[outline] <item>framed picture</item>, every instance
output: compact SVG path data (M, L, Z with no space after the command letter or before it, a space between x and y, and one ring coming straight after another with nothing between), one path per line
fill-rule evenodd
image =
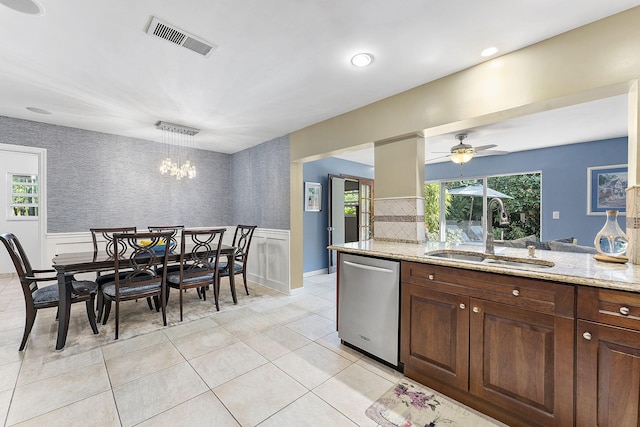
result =
M318 212L321 210L322 190L322 186L320 183L310 182L305 182L305 211Z
M628 168L626 164L618 165L591 167L587 169L587 215L605 215L607 210L613 209L618 210L620 214L626 214L626 189L628 185Z

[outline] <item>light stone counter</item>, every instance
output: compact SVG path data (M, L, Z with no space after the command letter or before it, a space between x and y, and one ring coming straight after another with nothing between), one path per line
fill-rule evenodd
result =
M591 254L536 250L535 259L554 262L555 266L551 267L508 267L487 263L439 258L426 257L424 253L445 249L450 250L469 251L483 253L484 247L480 245L449 244L433 242L419 244L409 243L398 243L382 241L370 240L369 241L348 243L343 245L329 246L329 249L368 256L446 266L524 277L574 284L636 292L640 293L640 265L609 263L595 260ZM501 256L519 258L528 258L528 249L496 247L495 254Z

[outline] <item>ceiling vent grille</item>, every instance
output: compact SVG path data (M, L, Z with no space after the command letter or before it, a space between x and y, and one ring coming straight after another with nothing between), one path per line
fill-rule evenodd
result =
M186 32L166 22L162 21L156 17L153 17L148 29L147 34L163 39L188 49L206 57L217 48L217 46L202 39Z

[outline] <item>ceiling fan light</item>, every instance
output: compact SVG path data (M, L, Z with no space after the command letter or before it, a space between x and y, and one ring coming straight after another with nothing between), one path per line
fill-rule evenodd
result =
M471 160L472 159L474 154L473 151L468 151L464 150L466 151L461 151L453 152L450 156L451 161L457 164L463 164Z

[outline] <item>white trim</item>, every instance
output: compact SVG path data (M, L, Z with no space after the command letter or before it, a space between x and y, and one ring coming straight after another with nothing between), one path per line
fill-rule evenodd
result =
M328 268L323 268L325 269L314 270L316 271L311 271L303 273L303 277L305 278L315 276L328 274Z
M39 229L40 247L40 261L41 265L35 268L43 268L47 266L46 249L47 219L48 221L47 210L47 150L44 148L39 148L27 146L4 144L0 143L0 150L25 153L38 155L38 161L39 191L40 191L39 198L40 203L38 225Z

